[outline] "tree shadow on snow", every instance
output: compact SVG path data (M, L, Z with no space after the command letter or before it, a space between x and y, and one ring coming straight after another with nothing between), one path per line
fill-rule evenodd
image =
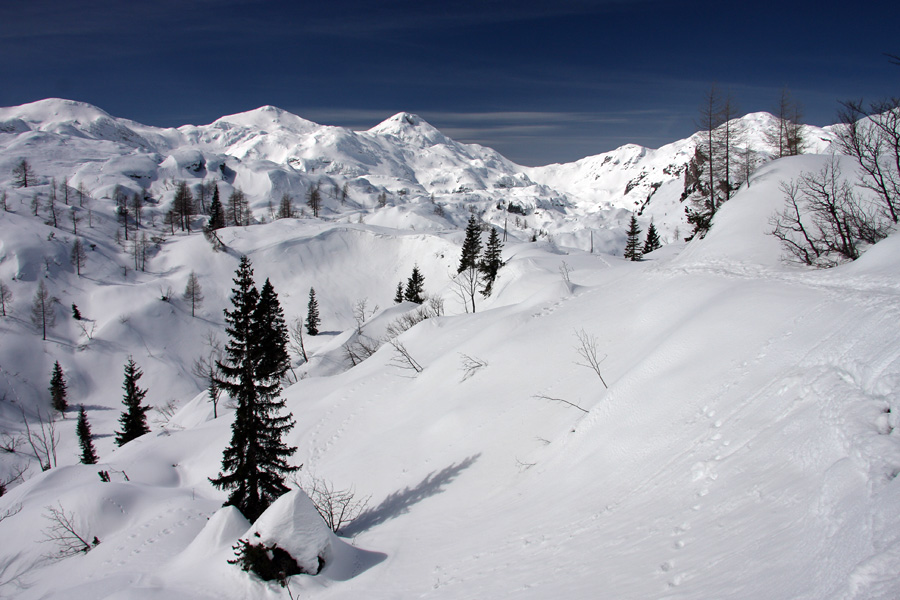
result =
M393 493L384 498L379 505L366 509L351 523L340 531L341 536L352 537L396 517L409 512L410 507L427 498L443 491L444 486L450 483L464 470L472 465L480 457L480 453L471 456L456 464L452 464L438 472L432 472L418 484Z

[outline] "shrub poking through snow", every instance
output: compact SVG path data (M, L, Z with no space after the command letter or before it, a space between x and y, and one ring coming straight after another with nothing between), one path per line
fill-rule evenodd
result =
M263 543L252 543L241 538L233 548L237 557L233 560L228 560L229 564L237 564L244 571L251 572L264 581L277 581L282 587L286 587L288 577L298 574L305 574L316 575L321 569L325 562L320 556L317 570L313 573L307 573L287 551L274 544L267 546Z

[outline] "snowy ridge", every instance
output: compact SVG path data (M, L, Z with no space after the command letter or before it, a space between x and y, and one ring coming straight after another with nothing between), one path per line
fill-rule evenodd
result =
M77 129L105 116L83 105L47 101L0 112L0 121L21 123L0 132L0 189L7 190L10 212L0 212L0 279L13 291L8 317L0 317L0 435L22 432L22 409L31 421L48 410L47 380L55 360L66 370L70 405L86 404L101 463L79 465L73 413L58 422L57 466L41 473L26 448L0 454L0 475L26 464L28 473L0 501L0 596L33 599L284 597L285 591L228 565L236 540L259 530L268 542L297 543L302 532L309 564L322 552L330 560L321 574L290 579L294 598L661 598L884 599L900 596L900 399L900 342L900 237L894 233L852 263L822 272L783 264L778 241L766 234L771 214L781 206L780 182L820 168L829 157L813 154L769 162L720 210L706 239L668 244L639 263L624 262L615 234L604 253L601 232L630 213L616 203L634 201L691 147L689 140L654 150L631 146L569 165L519 170L491 151L443 139L426 123L403 113L364 133L321 127L267 107L202 127L156 130L123 124L153 147L138 147L111 127L105 137L54 133L64 121ZM206 352L208 333L224 338L223 314L241 253L252 259L257 285L270 277L289 321L305 316L309 287L316 287L323 333L305 339L310 362L295 359L284 397L298 424L288 437L303 483L316 476L370 498L366 512L338 538L323 531L299 493L284 498L255 531L210 484L231 434L233 411L223 399L217 419L191 363ZM260 222L272 190L301 190L321 176L353 185L348 203L326 195L326 219L299 218L221 229L219 253L198 232L161 235L173 178L194 181L215 177L224 193L237 184L251 193ZM502 224L499 201L535 202L528 229L511 228L494 294L468 313L452 281L470 205ZM399 367L389 343L352 367L345 346L363 334L379 340L392 321L415 307L391 299L416 264L424 274L426 291L444 301L444 315L420 322L398 338L424 368L420 374ZM123 365L129 355L142 367L150 405L175 407L174 414L151 413L152 433L116 449ZM154 194L141 231L161 237L148 254L146 271L135 270L108 194L117 183ZM43 541L48 506L61 506L75 515L79 530L101 542L91 551L53 562L42 557L54 548ZM61 205L60 226L48 225L46 208L33 217L29 200L66 176L94 191L91 226L82 207ZM55 298L56 324L44 342L28 315L39 280ZM659 187L644 210L659 223L681 181L674 175ZM33 162L40 184L24 189L9 186L10 168L21 155ZM578 354L578 330L595 338L606 388ZM82 217L77 233L90 250L81 277L71 264L72 212ZM192 270L200 279L205 299L194 318L181 293ZM407 186L381 209L370 186ZM445 192L462 178L472 183L472 192ZM851 160L839 158L848 181L856 177ZM366 299L365 321L358 325L353 310ZM503 173L522 186L496 187ZM534 226L553 232L529 241ZM85 321L71 318L70 304L77 304ZM446 213L435 215L429 188ZM616 192L646 172L628 194ZM597 248L586 251L591 228Z

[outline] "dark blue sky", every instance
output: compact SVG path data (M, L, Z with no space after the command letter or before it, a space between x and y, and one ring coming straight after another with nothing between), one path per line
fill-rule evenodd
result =
M212 0L0 0L0 106L10 106L54 96L90 102L117 116L161 126L209 123L220 116L273 104L316 122L366 129L399 111L415 112L453 138L492 146L516 162L533 165L574 160L631 142L654 147L692 134L698 107L711 84L730 90L743 112L772 110L784 85L803 106L806 122L822 126L834 121L839 99L900 95L900 67L891 65L883 53L900 54L900 1L838 2L775 1L737 2L627 0L473 1L342 0L294 1Z

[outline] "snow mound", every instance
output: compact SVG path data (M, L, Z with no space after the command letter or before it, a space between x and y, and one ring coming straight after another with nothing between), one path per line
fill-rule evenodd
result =
M263 513L246 534L245 539L255 544L260 543L266 546L276 545L290 554L304 571L313 574L318 573L320 557L325 560L331 555L332 540L334 535L327 526L307 495L302 490L293 490L279 498Z

